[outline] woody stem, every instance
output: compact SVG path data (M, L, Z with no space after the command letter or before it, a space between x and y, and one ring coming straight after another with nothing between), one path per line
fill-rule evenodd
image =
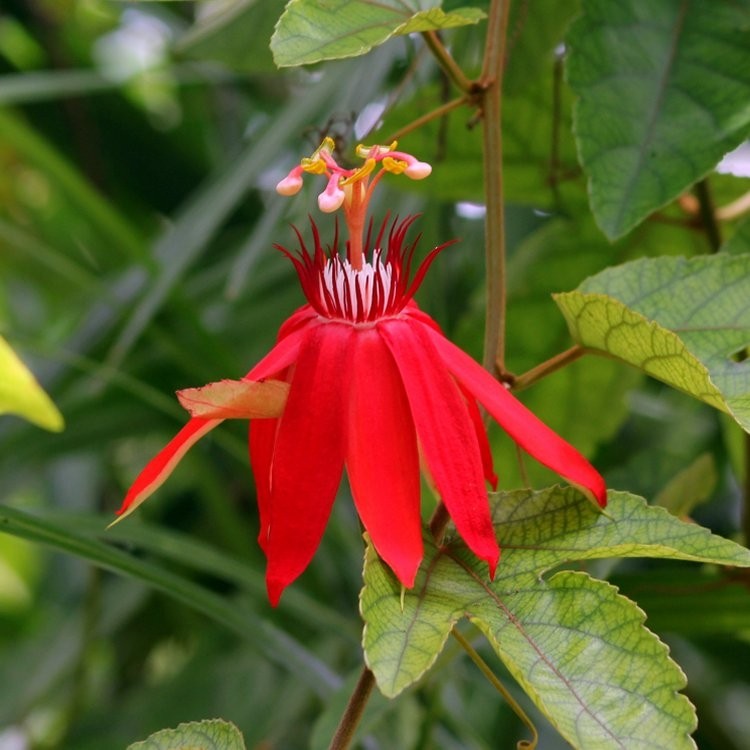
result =
M487 296L483 363L486 369L502 374L505 368L505 328L506 304L504 214L502 154L501 100L504 60L510 0L492 0L489 12L484 61L481 80L480 106L483 117L484 173L486 212L485 234L486 238L486 292Z
M329 750L344 750L349 747L354 737L355 732L375 683L374 675L369 669L364 668L360 675L358 682L350 698L335 734L329 746Z
M515 393L526 388L543 378L575 361L586 353L586 349L580 345L577 344L541 363L530 370L513 379L511 387Z

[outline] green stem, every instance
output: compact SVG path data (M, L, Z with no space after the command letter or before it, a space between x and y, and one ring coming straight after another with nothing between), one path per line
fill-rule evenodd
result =
M505 45L507 33L510 0L492 0L489 12L485 54L480 85L480 105L483 117L484 175L486 210L486 292L487 296L483 363L486 369L503 373L505 368L505 327L506 305L504 216L502 161L501 101Z
M527 750L534 750L538 742L538 733L533 723L517 701L513 697L494 673L465 637L454 626L451 633L485 677L503 697L519 718L532 734L532 740L518 743L518 747Z

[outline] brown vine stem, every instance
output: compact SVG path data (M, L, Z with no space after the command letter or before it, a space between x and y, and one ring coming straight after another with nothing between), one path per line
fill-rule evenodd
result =
M505 326L506 304L504 214L502 158L501 94L510 0L492 0L489 11L485 52L478 96L483 119L484 173L486 212L485 236L486 240L486 309L483 365L490 371L498 371L502 375L505 369Z
M329 746L329 750L347 750L350 746L375 684L374 675L370 669L365 666L352 693ZM430 521L429 528L435 540L439 541L449 520L449 515L445 506L441 501L437 505Z
M454 627L450 633L461 646L485 677L502 696L519 718L532 734L532 740L519 743L518 747L527 750L533 750L537 747L538 739L538 733L533 723L517 702L487 664L471 645L467 639Z
M350 745L375 683L374 675L368 668L364 668L352 694L329 746L329 750L346 750Z
M494 370L496 361L500 363L501 373L504 367L505 285L505 256L503 215L501 113L500 106L504 50L507 33L510 0L492 0L489 11L485 53L480 83L471 82L460 69L435 32L427 32L422 36L442 68L460 89L476 100L483 116L485 190L487 210L486 235L487 283L487 308L484 355L486 369ZM345 750L350 746L375 682L373 673L365 666L351 696L328 750ZM444 506L440 502L431 521L431 532L437 537L442 534L448 519ZM449 101L445 106L458 107Z
M511 389L515 392L525 389L548 375L566 366L586 354L587 350L583 347L577 344L562 352L543 362L519 376L512 379L511 384Z
M401 128L388 138L387 141L399 140L408 134L430 122L447 114L451 111L465 105L469 100L468 96L462 96L445 103L416 119L407 125Z
M439 64L448 76L456 85L460 89L466 93L470 93L475 85L466 76L445 47L436 31L427 31L422 34L424 41L431 51Z
M695 184L693 189L698 202L700 219L712 252L715 253L719 251L722 243L721 232L718 224L709 186L707 179L704 179Z

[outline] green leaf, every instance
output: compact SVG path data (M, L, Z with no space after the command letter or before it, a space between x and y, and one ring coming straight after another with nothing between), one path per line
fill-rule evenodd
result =
M750 430L750 362L742 357L750 341L750 256L718 254L710 257L643 259L604 271L586 280L576 291L555 295L555 300L566 318L573 338L587 348L616 357L641 369L648 374L733 416L744 429Z
M145 245L138 232L112 204L102 198L100 194L70 162L21 119L9 110L0 110L0 140L14 151L17 157L43 176L44 183L63 196L76 216L83 217L92 232L91 243L100 242L106 245L111 254L116 251L129 258L143 258ZM82 242L84 238L77 238L78 243Z
M165 729L151 735L148 739L130 745L127 750L245 750L245 745L241 733L232 723L216 719L180 724L176 729Z
M80 96L118 88L121 84L107 78L96 71L84 69L80 70L68 70L29 72L0 75L0 105L24 104L51 99L60 99L66 96Z
M555 61L569 23L580 11L578 0L569 0L563 3L511 3L509 26L513 30L513 41L508 51L508 57L503 77L503 93L504 97L523 93L538 78L549 72Z
M493 520L503 554L494 582L488 579L487 570L458 538L449 538L439 547L426 535L425 557L413 589L403 592L395 578L370 547L366 559L361 607L365 621L364 642L366 658L382 692L393 697L420 678L435 661L454 625L465 616L483 631L507 668L566 739L577 748L649 747L675 750L694 747L689 737L696 724L691 704L676 692L686 684L681 671L669 658L667 648L643 626L644 615L634 603L617 594L615 587L580 572L562 571L544 579L543 574L567 562L597 558L645 556L750 566L749 551L694 524L685 523L629 493L610 492L606 515L599 512L572 488L553 487L539 492L523 491L497 494L493 499Z
M39 426L52 431L61 431L64 426L63 416L39 385L32 374L21 361L4 338L0 336L0 385L0 414L11 413L21 416Z
M734 232L730 238L722 244L721 251L734 254L750 253L750 217L745 217L738 223Z
M725 635L731 637L750 631L750 592L741 575L733 575L731 570L704 569L699 571L691 570L687 576L675 570L659 571L651 570L645 573L615 575L612 580L624 595L636 597L639 605L647 612L649 627L660 633L669 632L692 636L710 636Z
M74 555L106 570L135 579L199 612L262 649L268 658L287 669L291 669L322 695L338 687L340 679L302 645L253 612L245 599L222 596L184 576L169 570L160 562L142 558L68 528L64 523L47 518L38 518L31 514L0 504L0 531Z
M477 23L486 16L479 8L459 8L446 13L440 8L441 0L328 0L321 2L314 0L290 0L277 25L271 40L271 48L275 62L279 67L303 65L321 61L362 55L396 35L450 28Z
M696 506L706 501L715 489L718 479L716 464L712 454L706 452L699 455L691 464L675 475L653 500L654 504L666 508L674 515L681 516L688 516Z
M602 230L611 239L618 238L712 170L722 157L746 138L750 128L750 7L746 0L735 3L707 3L684 0L626 0L614 4L605 0L584 0L582 13L569 32L568 81L579 98L573 114L580 157L589 179L591 207Z

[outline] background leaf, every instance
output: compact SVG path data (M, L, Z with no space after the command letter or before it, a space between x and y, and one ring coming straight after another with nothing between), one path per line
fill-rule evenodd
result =
M440 8L441 0L385 0L377 3L372 0L333 0L323 3L306 0L290 0L277 25L271 41L271 48L276 64L281 67L308 64L321 61L362 55L395 35L451 28L480 22L485 16L483 11L470 7L454 9L447 13Z
M742 356L750 342L750 256L720 254L709 257L644 259L604 271L586 280L577 291L555 295L555 300L565 316L574 339L587 348L615 356L657 378L732 415L746 430L750 430L750 362Z
M278 325L302 302L297 277L273 245L295 242L289 223L304 231L323 178L308 181L295 201L278 198L273 185L330 133L349 155L355 142L387 142L393 131L458 96L419 39L390 40L361 57L279 71L267 46L283 0L214 0L207 2L0 2L0 325L65 416L66 432L58 436L18 418L0 418L0 514L7 533L0 534L0 606L0 744L20 736L27 745L95 750L123 747L160 729L203 717L222 716L240 728L248 747L325 747L347 696L343 680L361 669L359 595L363 553L359 522L345 484L314 562L272 611L267 602L246 426L229 420L193 449L137 519L104 532L133 477L185 420L174 391L243 374L271 348ZM643 255L696 255L710 249L692 195L662 210L612 245L593 222L572 130L573 93L563 77L567 26L584 4L518 0L512 5L504 57L503 129L508 260L508 367L517 376L570 346L570 335L549 294L578 287L584 277ZM728 417L610 358L587 356L519 393L524 402L589 456L611 485L682 501L711 495L690 512L698 522L728 537L739 533L745 433ZM462 238L431 267L417 299L453 341L480 357L484 308L483 229L482 196L481 125L474 107L463 106L400 139L402 148L434 164L431 178L418 184L386 176L371 204L372 215L422 213L417 257L450 238ZM738 706L748 703L747 597L744 571L697 570L693 565L632 560L614 569L612 582L641 604L688 674L700 721L695 737L702 750L746 750L750 729ZM518 720L451 640L426 678L397 702L379 696L358 737L363 747L493 750L499 738L523 737ZM736 201L748 191L747 180L713 173L705 181L729 252L748 252ZM520 472L512 443L496 429L491 437L501 486L546 486L550 477L530 460ZM487 26L479 22L439 33L468 78L479 75ZM562 750L569 745L514 685L514 692L538 726L543 750ZM689 498L678 476L703 454L711 455L717 482L690 481ZM412 1L402 19L430 9L489 8L489 3ZM474 634L486 660L510 677L480 633ZM611 559L582 565L597 578L613 569ZM322 218L321 237L330 242L334 224ZM712 4L723 12L744 7L735 2Z
M207 720L182 724L175 728L162 730L152 735L144 741L135 743L129 746L127 750L188 750L245 750L245 744L241 734L235 726L228 722L220 720Z
M740 144L750 133L750 5L745 0L735 3L706 3L687 0L665 0L655 4L646 0L626 0L615 5L605 0L584 0L581 15L569 31L568 82L579 97L573 113L580 158L589 179L591 208L601 229L611 240L620 236L709 173L726 153Z
M231 4L217 7L213 13L203 14L189 30L176 42L175 51L178 56L193 60L210 60L222 63L232 70L244 73L270 73L276 70L269 46L274 27L285 6L284 0L241 0Z
M11 348L4 338L0 336L0 372L2 376L0 383L0 414L13 413L23 417L43 428L54 431L61 431L64 425L63 418L58 409L39 385L34 377Z
M559 731L577 748L644 747L691 748L695 719L690 703L676 692L684 686L684 675L668 657L668 649L643 626L644 614L611 586L580 572L561 571L546 579L541 576L564 563L592 558L648 556L750 566L750 552L693 524L685 523L627 493L610 492L606 515L599 513L572 489L551 488L540 492L501 493L493 497L493 519L503 556L494 581L488 581L486 569L457 538L437 546L426 538L426 553L414 589L404 592L372 551L368 553L361 604L365 625L364 643L367 661L385 695L394 696L421 677L439 655L453 625L466 616L487 635L504 664ZM634 675L649 674L644 681Z

